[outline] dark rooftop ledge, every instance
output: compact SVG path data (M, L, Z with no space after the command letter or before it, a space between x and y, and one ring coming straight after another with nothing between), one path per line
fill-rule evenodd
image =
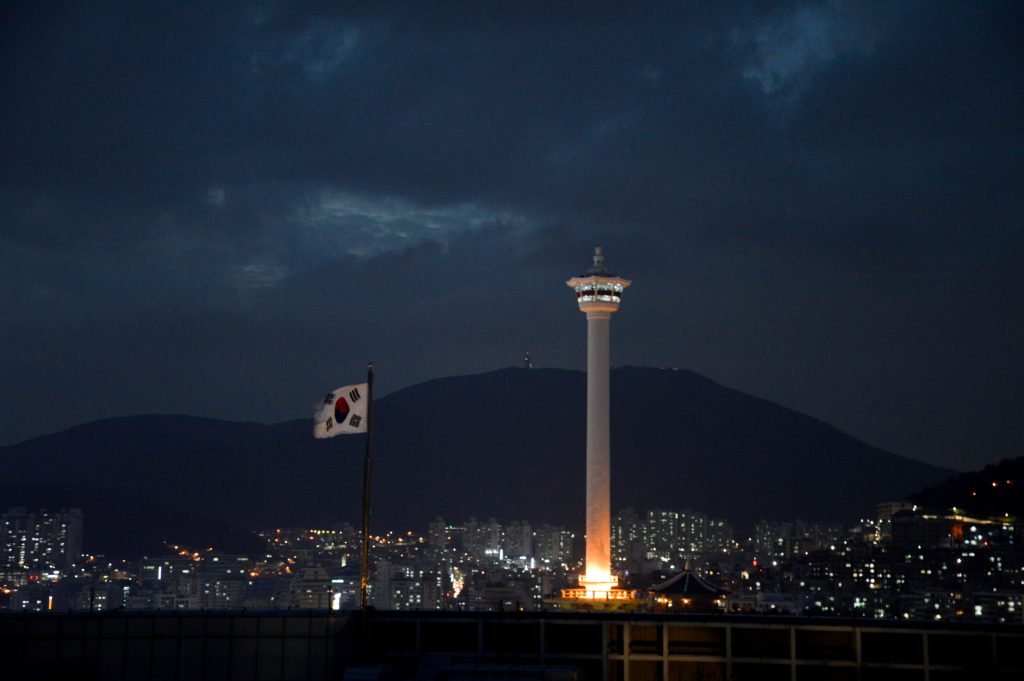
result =
M823 666L848 668L845 678L871 678L883 668L920 679L931 673L951 678L1024 678L1024 627L1018 624L962 623L783 616L641 613L371 611L363 627L359 612L334 613L321 610L224 611L112 611L101 613L0 613L0 655L4 661L4 678L31 678L44 681L71 679L256 678L292 678L310 681L404 681L422 678L501 678L600 681L633 664L661 664L668 673L664 678L677 678L693 664L709 666L715 678L727 678L730 665L741 678L761 678L762 666L783 674L785 678L803 678L803 669Z
M925 620L888 620L842 617L812 617L792 615L732 614L695 613L691 614L662 612L654 613L530 611L516 612L378 610L370 609L368 621L395 620L469 621L504 622L512 621L533 622L539 621L592 623L607 622L645 622L715 625L779 625L803 627L855 627L866 629L952 630L970 632L1003 631L1024 634L1024 622L1005 623L983 622L956 622ZM173 618L191 619L256 618L326 618L338 620L359 619L359 611L289 610L112 610L94 613L77 611L63 612L34 612L0 611L0 620L108 619Z
M1024 634L1024 623L954 622L927 620L879 620L867 618L833 617L811 617L791 615L680 613L566 612L552 611L498 612L414 611L371 611L369 620L446 620L592 622L652 622L687 623L711 625L780 625L804 627L856 627L865 629L953 630L970 632L1007 631Z

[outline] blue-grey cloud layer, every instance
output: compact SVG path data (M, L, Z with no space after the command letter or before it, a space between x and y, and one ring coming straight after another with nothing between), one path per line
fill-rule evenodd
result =
M269 421L299 415L326 386L356 378L369 357L379 362L382 388L392 389L427 378L509 365L526 349L543 365L582 367L583 325L562 282L585 266L591 243L603 241L613 267L636 280L614 329L617 363L687 366L725 383L812 413L878 445L941 464L968 467L1021 451L1024 223L1021 9L1015 4L804 2L757 7L726 3L636 11L497 4L356 6L216 3L39 5L8 9L0 24L0 331L1 441L7 442L112 414L176 411Z

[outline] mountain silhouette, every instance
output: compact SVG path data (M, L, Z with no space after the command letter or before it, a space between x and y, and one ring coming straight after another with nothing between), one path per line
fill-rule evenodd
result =
M92 554L101 554L110 559L134 559L143 556L156 556L174 552L170 547L176 544L200 551L209 546L226 553L247 553L259 552L266 547L266 542L250 531L232 527L218 518L188 512L106 490L68 486L38 485L0 485L0 511L22 506L32 509L51 509L80 508L84 512L83 551Z
M871 447L814 418L725 387L693 372L625 367L611 373L612 508L690 508L728 519L742 529L761 518L851 521L872 512L876 502L899 498L945 479L953 472ZM423 529L436 515L457 521L473 517L561 524L578 530L584 523L586 375L579 371L516 368L428 381L375 400L373 530ZM0 449L7 485L70 485L119 493L247 529L360 521L364 435L314 440L309 418L268 425L183 416L148 415L100 420Z
M962 473L931 487L909 495L908 499L921 506L940 512L949 512L955 507L959 512L971 515L994 517L1010 517L1017 519L1024 517L1024 457L1017 457L986 466L978 471Z

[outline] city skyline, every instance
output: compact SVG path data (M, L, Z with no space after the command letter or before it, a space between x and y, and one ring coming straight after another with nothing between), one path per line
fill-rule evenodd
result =
M612 521L612 566L620 582L640 597L630 606L638 612L781 614L889 620L1015 623L1020 618L1021 530L1014 520L937 512L906 503L883 503L854 526L796 520L759 522L746 537L734 537L730 523L695 510L621 508ZM357 560L361 533L344 521L328 527L267 527L255 534L264 547L242 551L167 542L160 550L126 558L84 551L82 511L12 508L0 516L0 611L134 611L353 610L358 600ZM388 531L371 537L373 607L383 610L521 611L571 608L564 591L586 565L576 534L563 527L522 519L506 522L472 517L455 523L437 516L424 533ZM692 575L715 594L714 603L659 591L676 581L664 577ZM728 585L720 589L699 575L713 576Z
M178 413L268 424L304 416L327 388L358 379L367 360L377 362L380 396L431 379L515 366L525 350L540 367L582 369L580 320L557 289L593 243L605 244L622 276L637 280L611 358L618 365L688 368L731 387L811 415L877 447L941 466L967 470L1024 453L1022 229L1024 65L1019 4L805 2L631 9L472 5L331 8L257 3L6 7L0 25L0 81L8 94L0 111L0 369L0 446L101 418L144 413Z

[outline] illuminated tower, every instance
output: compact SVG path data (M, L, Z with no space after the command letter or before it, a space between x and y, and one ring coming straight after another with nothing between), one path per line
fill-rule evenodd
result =
M609 338L611 314L618 310L623 290L630 285L630 281L616 276L605 269L602 247L596 246L593 258L593 265L585 275L571 279L566 284L575 290L580 310L586 314L588 331L587 370L586 527L586 555L585 572L580 577L580 589L571 596L594 599L622 598L624 594L612 594L617 581L611 573L610 504L609 375L610 371Z

